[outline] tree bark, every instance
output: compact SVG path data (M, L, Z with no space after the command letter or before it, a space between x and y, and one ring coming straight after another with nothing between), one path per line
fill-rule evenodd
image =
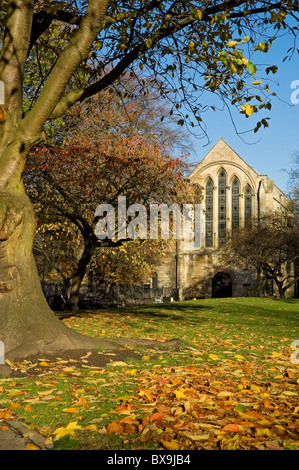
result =
M76 312L80 312L79 303L79 299L80 289L83 280L86 273L86 269L90 262L95 249L94 244L90 241L90 237L87 236L84 245L84 250L78 264L76 271L71 279L70 300L70 307L71 311Z
M102 341L80 334L69 328L57 318L48 305L44 296L41 286L32 251L32 247L36 225L32 206L21 184L5 189L0 188L0 340L4 342L5 357L11 360L20 359L45 352L52 353L64 350L81 349L94 349L99 346L103 346L109 349L116 348L112 341Z
M279 293L280 298L285 298L286 289L284 288L283 287L283 282L279 281L278 279L274 277L274 280L277 286Z

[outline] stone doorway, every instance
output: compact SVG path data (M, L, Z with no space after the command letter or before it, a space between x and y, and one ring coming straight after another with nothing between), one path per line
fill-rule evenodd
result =
M215 298L219 298L232 297L232 289L233 285L231 276L228 273L224 272L219 272L213 277L212 282L212 297Z

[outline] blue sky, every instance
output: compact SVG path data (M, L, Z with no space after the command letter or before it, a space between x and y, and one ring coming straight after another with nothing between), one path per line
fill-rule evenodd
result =
M194 151L191 156L192 162L199 162L216 143L221 137L251 166L260 174L266 174L283 191L288 192L288 176L286 170L291 169L295 151L299 151L299 104L291 105L291 95L297 90L291 88L292 81L297 80L299 84L299 55L296 53L291 60L282 61L290 44L290 38L274 41L272 48L267 54L259 55L256 59L263 59L263 62L271 65L276 64L279 68L278 73L273 76L275 83L270 84L271 91L277 93L278 97L273 97L271 110L266 110L263 115L250 116L247 120L242 114L235 118L235 122L239 131L246 131L254 126L255 122L265 116L270 117L269 128L260 128L258 133L245 133L241 137L237 135L227 111L211 112L204 114L204 121L207 127L207 132L211 142L206 146L206 140L194 139ZM295 95L299 98L299 92ZM261 78L266 77L265 73Z

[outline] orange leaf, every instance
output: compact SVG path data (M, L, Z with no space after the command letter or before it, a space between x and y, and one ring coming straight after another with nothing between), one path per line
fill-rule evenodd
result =
M239 432L239 428L238 425L234 424L229 424L225 426L221 429L224 431L229 432Z
M4 422L12 419L13 417L13 413L9 410L5 410L1 412L0 413L0 420L1 418Z
M26 446L26 449L29 450L40 450L40 448L33 444L28 443Z
M75 406L86 406L86 407L90 406L90 402L89 404L84 396L81 396L76 404L72 405Z
M139 422L136 418L128 416L129 417L126 417L119 421L120 424L139 424Z
M114 421L111 421L107 426L107 431L109 434L112 433L118 433L122 432L123 429L121 425L118 423Z
M9 409L13 409L16 408L21 407L21 405L17 403L12 403L9 408Z
M152 421L160 421L165 415L165 413L159 412L155 412L154 414L150 416L149 420Z

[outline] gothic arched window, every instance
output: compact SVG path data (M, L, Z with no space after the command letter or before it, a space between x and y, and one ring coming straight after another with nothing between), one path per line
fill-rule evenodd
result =
M206 237L205 239L206 247L212 247L213 245L213 182L211 178L209 178L206 184L205 193L206 205L205 203L206 221Z
M218 181L218 242L219 246L225 244L226 240L226 195L227 177L226 173L224 169L222 169L219 174Z
M232 230L240 228L239 227L239 206L240 186L239 181L237 177L235 177L232 183Z
M247 184L245 191L244 199L245 207L245 222L250 220L252 215L252 190L249 184Z

